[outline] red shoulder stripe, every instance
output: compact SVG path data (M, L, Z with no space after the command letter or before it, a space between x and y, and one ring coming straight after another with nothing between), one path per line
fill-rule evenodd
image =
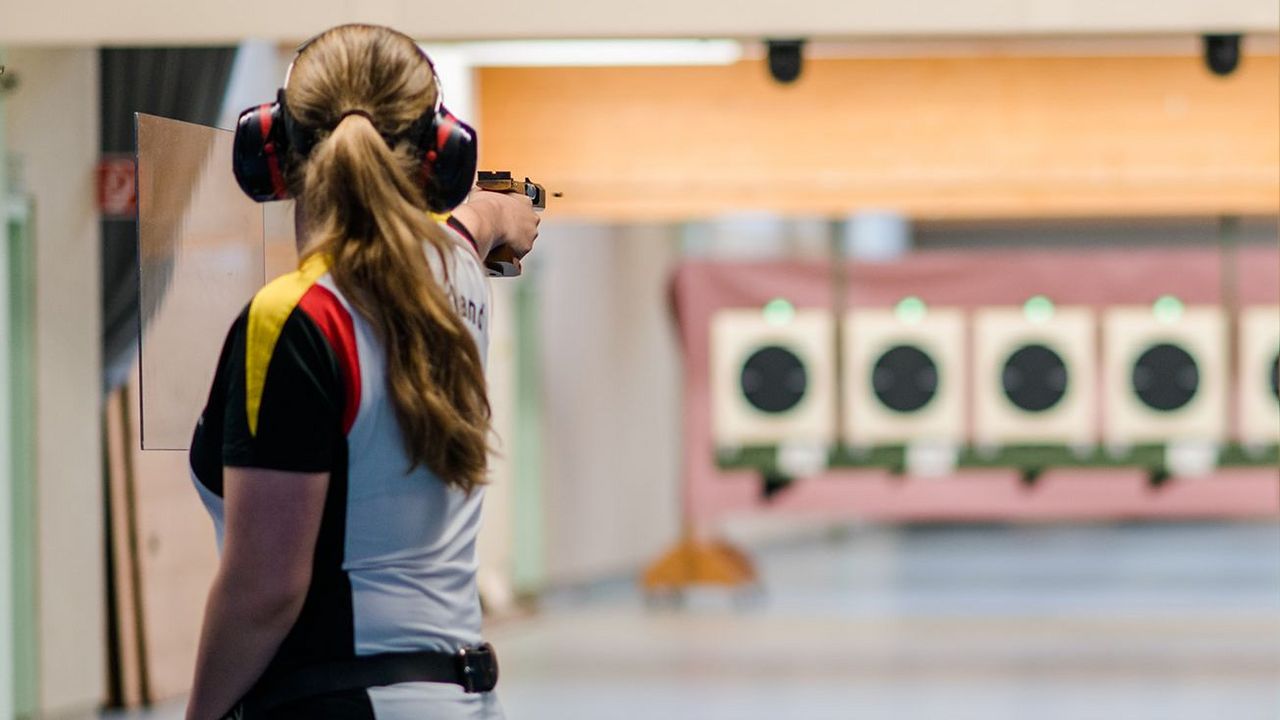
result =
M460 221L455 217L450 215L446 221L446 224L465 239L471 246L478 254L478 246L470 230Z
M345 392L343 414L343 433L350 431L358 412L361 396L361 375L353 321L350 314L337 297L328 288L316 283L303 296L297 306L308 315L326 337L339 363L344 380Z

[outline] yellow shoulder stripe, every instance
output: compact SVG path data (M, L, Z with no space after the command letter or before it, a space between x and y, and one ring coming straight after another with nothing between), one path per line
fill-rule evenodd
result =
M246 379L246 407L248 426L251 435L256 435L261 404L269 364L285 322L305 294L329 268L329 259L321 255L313 255L304 260L299 269L275 279L259 291L251 302L247 327L245 367Z

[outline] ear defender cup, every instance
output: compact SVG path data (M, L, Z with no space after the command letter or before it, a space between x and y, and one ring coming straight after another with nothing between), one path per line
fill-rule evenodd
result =
M240 187L253 201L264 202L289 199L290 195L286 182L287 162L291 154L306 158L317 139L316 129L301 126L289 111L282 87L275 103L259 105L244 111L238 119L233 146L233 172ZM384 138L389 146L406 139L411 145L414 155L421 158L422 181L428 207L432 212L447 212L463 202L473 187L477 166L477 136L474 129L448 111L437 97L435 107L423 114L402 136ZM440 87L434 66L425 52L418 48L431 73ZM314 42L314 37L298 49L299 56ZM292 65L285 81L287 87Z
M288 150L288 143L284 125L282 108L278 102L253 107L242 112L238 119L233 144L232 160L233 172L239 186L249 197L258 202L265 202L288 199L289 195L285 180L285 160Z
M422 153L423 161L423 173L428 205L433 212L446 212L461 204L472 190L477 168L477 135L474 129L441 106L412 140Z

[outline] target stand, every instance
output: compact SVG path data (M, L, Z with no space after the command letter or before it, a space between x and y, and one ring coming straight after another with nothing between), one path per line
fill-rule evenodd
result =
M796 309L785 303L768 306L765 310L734 308L720 310L710 319L711 416L714 445L734 452L744 447L816 448L825 460L826 450L834 441L835 414L833 324L831 312L815 309ZM649 598L677 595L687 586L702 585L752 589L757 584L756 569L746 554L724 541L700 539L688 525L680 541L643 573L640 584Z
M759 586L759 578L754 564L746 553L729 543L721 540L697 540L687 528L683 539L646 569L641 578L641 586L648 601L655 604L667 600L680 601L686 588L694 586L712 586L739 590L750 596Z
M735 589L756 586L756 570L742 552L717 538L730 518L773 516L827 522L849 518L882 522L1040 522L1270 519L1280 514L1280 444L1267 441L1276 428L1279 279L1274 272L1280 257L1273 248L1239 252L1239 356L1233 356L1220 299L1224 257L1214 249L1161 248L1154 250L922 252L890 264L850 263L844 268L849 290L842 301L833 288L831 262L685 262L673 278L672 307L680 339L683 371L681 538L642 572L639 583L649 595L674 595L698 585ZM915 439L946 437L927 425L960 379L960 441L947 474L919 471L942 466L940 458L910 458ZM826 446L821 469L795 473L785 448L798 441ZM957 312L963 340L950 329L915 330L925 318L938 319ZM978 402L988 402L1001 412L979 418ZM1187 470L1207 457L1209 470L1197 474ZM891 436L883 418L903 423ZM1162 296L1176 280L1179 298ZM1184 354L1196 362L1193 380ZM938 427L955 429L954 415Z

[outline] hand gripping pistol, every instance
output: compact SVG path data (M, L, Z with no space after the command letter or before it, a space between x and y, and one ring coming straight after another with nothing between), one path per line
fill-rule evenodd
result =
M545 209L547 196L544 186L532 181L527 177L522 181L515 179L510 171L482 171L478 171L476 185L482 190L498 192L513 192L522 194L530 198L533 208L539 211ZM503 245L493 249L484 261L491 277L512 277L521 275L520 261L508 246ZM554 197L560 197L561 193L554 193Z

